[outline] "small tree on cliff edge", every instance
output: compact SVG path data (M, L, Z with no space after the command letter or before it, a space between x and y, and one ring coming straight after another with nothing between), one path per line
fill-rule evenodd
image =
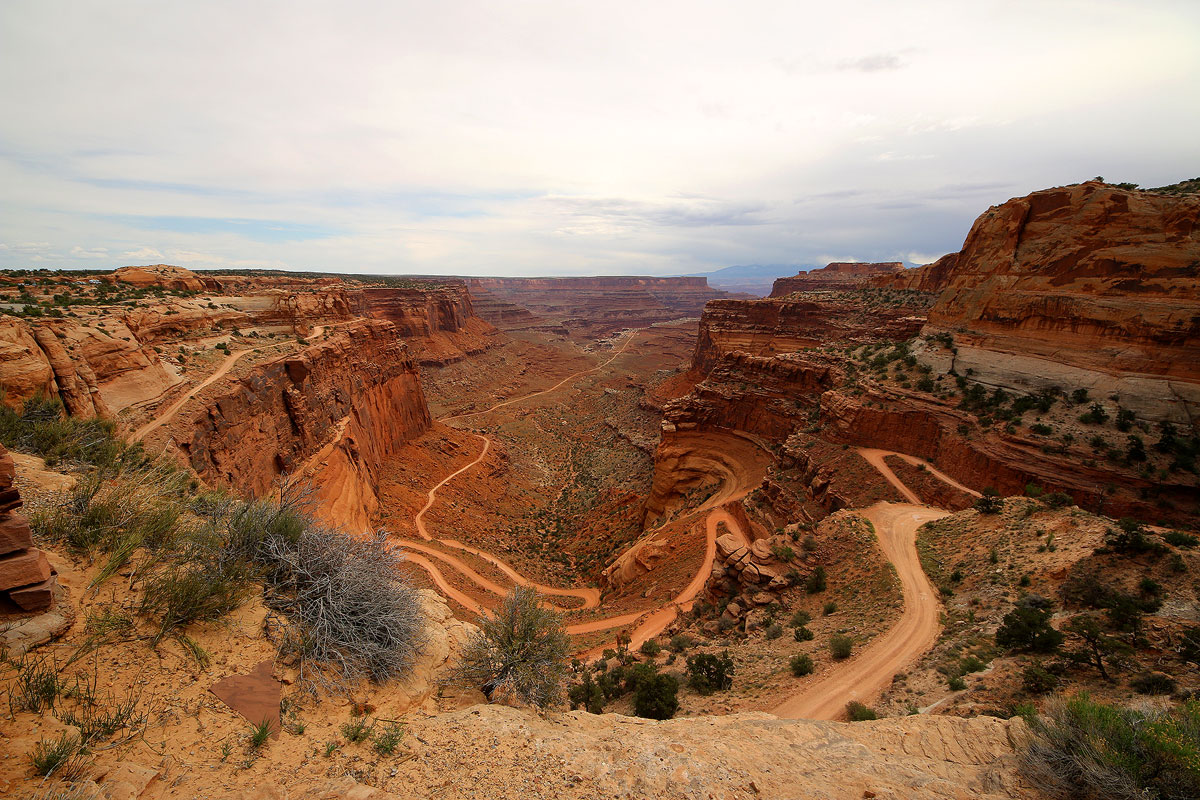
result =
M461 664L456 674L460 681L481 689L490 700L501 694L543 708L558 699L567 668L569 642L559 615L539 604L536 592L528 587L515 587L504 599L499 608L480 622L480 630L469 639L463 650Z

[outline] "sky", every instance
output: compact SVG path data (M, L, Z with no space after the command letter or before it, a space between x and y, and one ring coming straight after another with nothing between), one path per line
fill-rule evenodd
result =
M973 220L988 207L1035 190L1101 176L1153 187L1200 175L1200 1L1138 0L738 2L602 2L405 2L220 2L4 0L0 13L0 267L107 268L164 262L195 268L259 267L359 273L497 275L685 274L750 263L821 264L836 260L927 262L959 248Z

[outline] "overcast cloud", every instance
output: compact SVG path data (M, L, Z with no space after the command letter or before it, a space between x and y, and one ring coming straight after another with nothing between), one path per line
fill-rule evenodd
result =
M1114 0L967 2L568 2L165 2L6 0L0 17L0 266L108 267L145 263L436 274L679 274L743 263L822 263L833 259L925 261L959 248L972 220L988 206L1037 189L1099 176L1151 186L1200 175L1200 3Z

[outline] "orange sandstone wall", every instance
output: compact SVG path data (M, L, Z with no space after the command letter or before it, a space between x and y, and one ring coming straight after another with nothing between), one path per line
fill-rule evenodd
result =
M374 492L383 462L399 453L405 443L424 432L432 424L415 362L390 321L364 320L341 328L327 339L294 355L256 367L193 420L190 432L179 444L193 467L207 481L257 495L269 491L281 476L304 472L314 483L322 511L333 521L355 529L365 528L378 503Z

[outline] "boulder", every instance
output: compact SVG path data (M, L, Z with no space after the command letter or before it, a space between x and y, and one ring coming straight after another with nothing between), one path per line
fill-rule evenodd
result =
M46 581L51 577L51 568L44 554L38 550L27 549L22 551L10 553L0 558L0 589L9 589L28 586Z

